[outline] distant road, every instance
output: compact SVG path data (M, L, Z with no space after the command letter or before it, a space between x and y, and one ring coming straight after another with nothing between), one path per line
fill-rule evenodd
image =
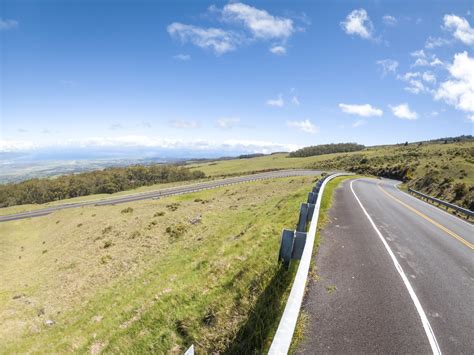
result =
M212 189L224 186L241 183L267 179L279 178L295 176L312 176L319 175L324 171L314 170L281 170L256 174L209 181L207 182L197 183L163 189L159 189L154 191L100 200L64 204L22 213L0 216L0 222L18 220L28 218L44 216L56 211L64 209L81 207L86 206L103 206L130 202L162 197L190 193L207 189Z
M296 353L417 353L474 354L474 226L439 209L402 192L395 187L396 180L358 179L344 182L336 192L329 223L322 233L322 240L316 262L316 269L320 280L311 282L303 308L309 316L307 334Z

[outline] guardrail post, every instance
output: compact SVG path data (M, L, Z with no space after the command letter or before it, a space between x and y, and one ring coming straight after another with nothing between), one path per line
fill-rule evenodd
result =
M309 203L308 206L307 222L309 223L312 220L315 208L315 204L313 204Z
M308 219L308 203L301 203L299 218L296 230L299 232L305 232Z
M284 229L282 233L280 249L279 254L279 261L282 261L287 270L288 269L289 269L292 256L293 247L294 241L294 232L295 231L291 230Z
M293 260L300 260L302 256L303 252L305 246L307 233L303 232L295 231L294 234L294 240L292 253L291 258Z
M308 195L307 203L311 204L315 204L317 198L317 194L313 193L315 192L310 192Z

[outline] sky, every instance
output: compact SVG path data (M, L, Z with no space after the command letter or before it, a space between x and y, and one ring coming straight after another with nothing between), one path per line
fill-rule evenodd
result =
M1 72L0 153L77 150L135 152L142 154L177 154L185 150L195 155L287 151L310 145L343 142L355 142L367 145L389 144L474 133L474 10L472 1L224 1L2 0L0 7Z

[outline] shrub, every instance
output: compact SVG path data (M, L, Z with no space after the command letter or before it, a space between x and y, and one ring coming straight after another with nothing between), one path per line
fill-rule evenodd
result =
M171 240L174 241L178 239L182 236L187 232L187 226L181 223L179 223L174 225L166 227L166 232L170 237Z
M132 213L134 209L132 207L128 207L122 210L121 211L122 214L131 213Z
M454 200L458 200L462 199L466 194L467 196L468 191L467 187L465 183L459 183L455 184L453 189L454 195Z

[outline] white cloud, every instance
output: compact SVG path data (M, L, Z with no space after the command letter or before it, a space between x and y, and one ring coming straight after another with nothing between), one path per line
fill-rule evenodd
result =
M435 66L442 66L445 64L438 58L439 57L433 56L433 58L431 62L430 61L430 66L434 67Z
M14 20L8 19L4 19L0 18L0 31L12 30L18 27L18 22Z
M234 50L241 44L242 40L241 36L231 31L227 31L217 28L204 28L175 22L171 24L166 28L171 37L179 39L183 43L189 42L199 47L212 50L217 55L221 55Z
M270 99L266 101L267 106L282 107L284 106L284 101L281 94L280 95L279 93L278 98L274 99Z
M444 38L436 37L432 37L430 36L425 43L425 48L430 49L432 49L446 45L450 43L450 41Z
M269 51L274 54L277 55L282 55L286 54L286 49L285 47L280 45L278 45L270 47Z
M363 125L367 124L367 121L363 119L362 119L355 121L352 125L352 127L357 128L355 127L359 127Z
M198 125L196 121L190 121L178 119L175 119L170 121L170 125L175 128L182 129L189 129L198 127Z
M241 3L229 3L223 7L222 13L224 20L229 21L242 23L256 38L265 39L281 39L283 40L289 38L295 31L292 20L287 18L273 16L266 11Z
M443 19L444 25L443 23L443 28L451 32L454 37L455 38L468 45L474 45L474 28L471 27L468 21L464 18L451 14L449 15L445 15Z
M422 79L426 82L431 83L435 83L436 81L436 77L433 73L428 71L429 72L424 72L422 75Z
M374 107L369 104L359 104L361 105L353 104L348 104L340 103L339 108L345 113L358 115L364 117L378 116L382 116L383 115L383 111L381 109Z
M121 137L92 137L80 139L72 139L46 144L36 144L30 141L4 140L0 140L0 152L9 152L28 151L44 149L90 148L94 149L115 148L151 148L171 150L176 149L185 149L195 151L227 151L231 152L240 151L254 153L269 153L279 151L293 151L301 147L294 144L283 144L269 141L249 140L227 140L220 142L198 139L187 141L172 139L164 139L147 136L123 136Z
M394 16L388 15L384 15L382 18L383 23L389 26L393 26L397 24L397 20Z
M467 52L464 52L455 54L453 62L449 67L450 79L441 83L434 96L436 100L443 100L449 104L455 106L457 109L468 112L474 112L474 58L469 57Z
M416 58L426 58L426 55L423 49L421 49L410 53L410 55Z
M297 106L300 106L300 102L298 97L297 96L293 96L291 101L293 101L291 102Z
M33 150L37 148L39 146L33 142L29 141L10 140L6 140L0 139L0 152L4 153L5 152L27 151Z
M417 58L414 64L412 64L412 67L423 66L429 66L429 62L426 59L422 58Z
M308 133L314 134L319 132L319 127L315 126L310 120L306 119L307 120L299 121L287 121L287 126L291 128L294 128L305 132Z
M180 54L176 55L172 58L183 61L187 61L191 60L191 56L187 54Z
M430 66L434 67L440 65L444 65L444 63L435 55L434 54L429 56L425 53L423 49L421 49L410 53L412 57L417 58L414 64L410 65L413 67L422 66Z
M217 127L218 127L222 129L229 129L234 127L241 122L239 118L220 118L216 121Z
M396 60L388 59L382 59L384 60L379 60L375 63L380 66L382 71L383 76L384 76L391 72L394 73L395 73L399 65L399 64Z
M394 115L399 118L411 120L415 120L418 118L418 114L415 112L410 110L410 109L407 103L401 103L403 104L393 106L389 104L389 106L392 111L393 115Z
M472 122L474 122L474 115L471 115L467 116L467 119Z
M371 39L373 36L374 27L365 9L357 9L348 14L345 20L340 23L341 27L347 34L352 35L357 35L365 39Z

